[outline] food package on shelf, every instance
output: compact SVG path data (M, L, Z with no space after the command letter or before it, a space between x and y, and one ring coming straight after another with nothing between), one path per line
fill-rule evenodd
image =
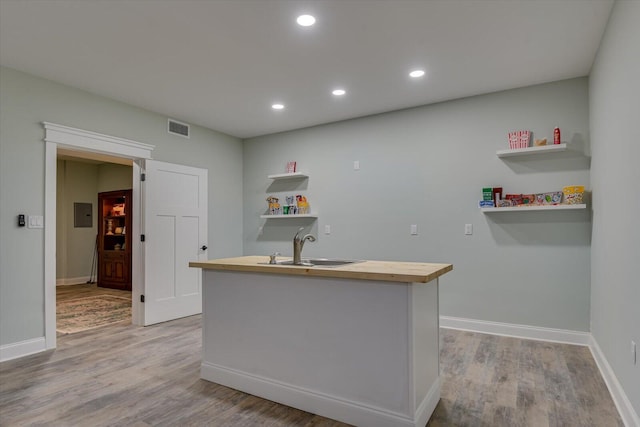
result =
M583 196L585 188L584 186L565 186L562 191L564 195L564 203L569 204L579 204L583 203Z
M309 208L309 204L305 196L300 195L296 195L297 207L298 214L308 214L310 213Z
M563 195L562 191L554 191L556 192L538 193L536 195L536 204L541 205L556 205L562 203L562 195Z
M280 215L281 213L281 208L279 203L279 199L273 196L269 196L266 200L268 203L268 211L269 215Z
M509 149L520 149L529 147L531 132L526 130L522 130L518 131L508 132Z

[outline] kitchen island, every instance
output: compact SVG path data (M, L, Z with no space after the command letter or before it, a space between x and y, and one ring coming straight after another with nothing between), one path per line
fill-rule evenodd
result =
M190 267L203 268L203 348L201 378L306 411L358 426L425 426L440 398L439 349L438 277L453 269L451 264L367 261L337 267L277 265L268 264L269 256L249 256L190 263Z

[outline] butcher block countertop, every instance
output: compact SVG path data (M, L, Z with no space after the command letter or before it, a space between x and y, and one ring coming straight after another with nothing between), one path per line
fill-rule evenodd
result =
M190 267L199 268L210 270L247 272L286 275L298 275L316 277L338 278L412 283L410 282L426 283L452 270L452 264L407 262L379 261L362 261L355 263L336 267L316 266L309 267L305 266L279 265L268 264L270 256L245 256L240 257L193 262L188 263ZM290 258L277 257L278 261Z

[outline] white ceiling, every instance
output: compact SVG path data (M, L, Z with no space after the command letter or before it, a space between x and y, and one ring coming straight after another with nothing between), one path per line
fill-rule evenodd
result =
M241 138L256 136L506 89L588 75L614 0L278 0L0 0L0 64L160 113L174 119L211 128ZM301 13L315 14L318 23L305 29L294 22ZM428 75L416 80L408 78L408 71L423 67ZM330 94L338 86L347 90L347 95L339 99ZM283 111L273 111L270 106L276 101L287 105Z

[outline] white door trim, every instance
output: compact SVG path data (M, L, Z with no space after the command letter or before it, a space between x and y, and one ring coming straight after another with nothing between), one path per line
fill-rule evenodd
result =
M133 197L138 207L134 209L132 228L132 235L140 234L141 226L140 165L140 161L144 159L151 159L151 153L155 146L130 140L47 122L43 122L45 130L45 203L44 246L44 293L45 345L46 349L52 349L56 347L56 233L57 151L58 147L71 150L89 152L115 156L133 160ZM144 292L144 279L142 270L142 246L140 242L133 238L132 255L133 259L132 284L133 303L132 308L132 319L135 324L139 324L141 310L138 296Z

